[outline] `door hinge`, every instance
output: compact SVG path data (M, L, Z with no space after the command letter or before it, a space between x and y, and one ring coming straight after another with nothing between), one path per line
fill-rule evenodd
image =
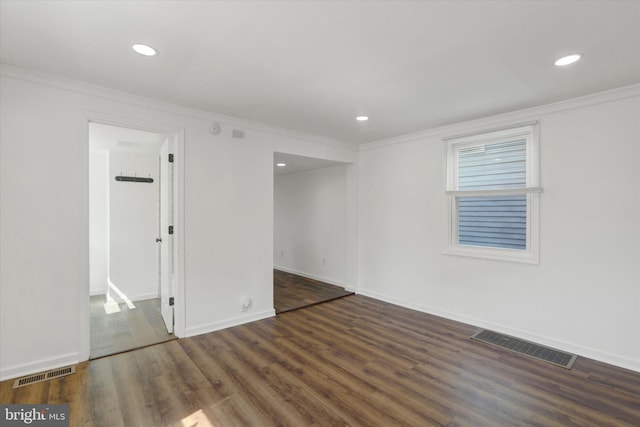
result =
M174 234L174 226L169 226L168 229L168 234L170 235Z
M174 297L170 297L169 300L169 306L174 306Z
M173 163L174 161L174 155L173 153L169 153L168 155L168 159L169 163Z

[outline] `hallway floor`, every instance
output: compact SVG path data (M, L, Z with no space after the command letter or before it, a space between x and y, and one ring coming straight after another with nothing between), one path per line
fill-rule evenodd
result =
M168 333L160 312L160 298L131 302L131 307L126 303L118 304L114 302L108 303L104 294L90 297L90 306L91 346L90 358L93 359L175 339L174 335Z
M346 290L344 288L282 271L274 269L274 307L277 314L309 306L354 294Z

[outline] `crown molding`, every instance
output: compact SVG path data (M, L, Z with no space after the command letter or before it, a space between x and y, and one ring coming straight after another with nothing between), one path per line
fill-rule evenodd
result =
M414 133L361 144L360 151L373 150L393 145L418 141L423 139L436 137L445 138L450 137L455 134L461 134L474 133L488 127L498 128L525 121L535 121L541 116L559 112L587 107L591 106L640 96L640 83L627 86L548 104L485 117L468 121L437 127Z
M217 122L232 127L242 127L243 129L270 134L276 136L305 141L337 148L358 151L358 145L325 137L273 126L241 118L193 108L154 99L108 88L77 80L70 79L41 72L36 70L24 68L2 63L0 67L0 75L78 93L84 95L88 95L141 107L165 113L171 113L195 119Z

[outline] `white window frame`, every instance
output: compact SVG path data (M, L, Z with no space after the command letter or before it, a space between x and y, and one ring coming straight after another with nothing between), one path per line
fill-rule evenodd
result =
M538 126L538 122L531 122L500 129L444 138L446 154L446 193L448 200L448 239L444 254L535 264L539 264L539 248L540 194L542 190L540 186L540 172ZM490 195L526 195L527 205L526 212L527 216L526 225L526 250L516 249L462 245L458 244L458 206L457 199L461 196L488 196ZM494 143L523 136L526 140L526 187L521 189L458 191L457 179L457 163L458 159L457 150L461 147L489 143Z

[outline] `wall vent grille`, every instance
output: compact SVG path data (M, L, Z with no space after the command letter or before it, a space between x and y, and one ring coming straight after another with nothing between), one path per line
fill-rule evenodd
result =
M13 385L13 389L29 385L62 377L72 374L76 372L75 366L67 366L69 367L60 368L41 373L36 374L16 379Z
M485 343L490 344L534 358L558 366L568 369L570 370L577 357L576 355L564 352L524 340L495 332L487 330L483 330L470 337L473 339Z

